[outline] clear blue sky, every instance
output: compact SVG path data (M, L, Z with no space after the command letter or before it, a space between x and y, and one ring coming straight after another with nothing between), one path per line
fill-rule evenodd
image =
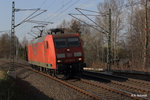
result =
M69 20L72 18L67 14L70 13L77 13L77 12L74 8L78 7L93 10L97 10L97 6L99 2L103 2L103 0L14 0L15 2L15 7L21 9L39 8L47 10L47 12L34 19L35 20L42 20L46 19L46 20L47 21L51 21L55 23L50 27L55 27L63 21L61 20ZM11 10L12 4L12 0L1 0L0 3L0 8L1 6L0 13L1 13L0 20L0 31L6 30L10 30L11 26L11 14L12 8ZM31 36L27 35L28 31L29 33L31 29L35 24L25 23L17 27L16 28L16 34L19 39L20 40L22 40L26 35L26 37L31 39ZM25 12L16 12L16 24L18 23L30 14L32 13L31 11L27 11ZM47 19L45 18L49 18ZM0 34L2 34L1 32Z

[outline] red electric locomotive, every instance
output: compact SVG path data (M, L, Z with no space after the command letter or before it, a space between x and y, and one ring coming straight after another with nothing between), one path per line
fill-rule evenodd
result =
M40 37L36 39L31 41L32 42L28 44L28 61L32 66L33 67L39 70L49 72L47 73L51 73L56 76L60 78L67 78L72 74L80 73L86 65L84 62L84 55L81 43L81 41L80 37L78 33L74 34L49 34L43 37Z

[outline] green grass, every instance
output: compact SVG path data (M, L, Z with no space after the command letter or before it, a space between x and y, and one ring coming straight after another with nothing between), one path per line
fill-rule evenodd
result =
M24 98L26 98L22 89L19 85L18 86L16 80L8 76L6 72L2 70L0 70L0 74L1 72L0 77L0 100L27 100Z

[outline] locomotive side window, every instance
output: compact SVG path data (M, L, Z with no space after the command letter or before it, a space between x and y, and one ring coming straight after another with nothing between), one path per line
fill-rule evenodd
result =
M54 39L55 47L58 48L63 48L67 47L67 40L65 39L59 38L61 39Z
M48 50L48 41L46 41L46 47Z
M74 37L72 38L68 38L68 43L69 47L76 47L80 46L80 43L78 37Z

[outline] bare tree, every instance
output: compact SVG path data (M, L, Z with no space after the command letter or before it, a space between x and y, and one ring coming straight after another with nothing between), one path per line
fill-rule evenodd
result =
M112 37L111 35L112 39L111 37L112 45L111 43L112 47L112 52L113 60L114 58L115 60L118 55L118 50L119 48L117 44L119 44L118 41L119 43L119 38L122 34L123 28L123 15L122 17L123 11L123 7L124 1L122 0L106 0L102 3L99 3L98 7L98 11L99 11L101 16L97 17L96 19L99 25L102 27L108 32L109 27L108 14L109 8L111 9L112 13L111 24L112 22L112 33L111 31L112 35L111 33ZM106 34L102 36L104 36L104 40L107 40L108 33L104 33Z
M129 0L129 4L131 5L129 14L128 18L129 22L127 23L129 23L128 32L128 47L130 52L129 52L131 56L130 57L132 60L134 66L140 66L144 65L141 63L144 62L145 54L145 26L145 0L141 0L140 4L139 4L135 6L134 3L138 1L131 0L133 1L131 1ZM148 16L150 15L150 11L148 9ZM149 58L149 54L148 54L147 58L148 60ZM148 52L149 50L149 45L148 47ZM147 29L148 31L150 30L148 29ZM143 67L144 69L144 66Z
M7 34L2 34L2 36L0 38L0 57L3 57L8 58L9 57L10 47L10 36Z

